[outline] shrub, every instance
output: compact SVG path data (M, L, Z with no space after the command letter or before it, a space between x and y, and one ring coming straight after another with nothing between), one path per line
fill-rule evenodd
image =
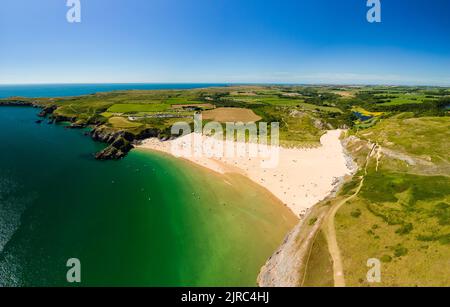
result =
M316 223L317 219L317 217L313 217L315 218L311 218L308 223L310 227L311 226L314 225Z
M402 235L408 234L413 230L413 226L412 223L409 223L405 224L398 229L396 231L397 234Z
M450 233L445 235L440 236L439 241L442 244L450 244Z
M357 210L353 211L350 213L352 217L356 218L360 218L358 217L362 214L361 213L360 209L355 209Z
M442 202L436 205L431 213L431 217L436 217L438 220L440 225L444 226L446 225L450 225L450 205L446 203Z
M400 245L400 246L395 247L394 252L395 257L400 257L406 255L408 253L408 249Z
M385 263L391 262L392 261L392 257L388 255L384 255L381 257L381 261Z

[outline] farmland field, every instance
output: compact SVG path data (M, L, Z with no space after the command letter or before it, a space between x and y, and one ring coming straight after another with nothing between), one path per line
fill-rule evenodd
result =
M195 113L201 112L205 124L209 121L230 122L256 122L279 123L280 145L287 147L320 147L320 138L326 131L338 128L348 130L344 141L347 150L359 165L359 170L326 205L330 209L354 194L352 198L336 211L335 219L337 244L341 250L345 279L349 286L367 286L365 275L367 268L365 262L369 258L381 259L383 266L383 281L380 285L392 286L403 285L448 285L450 248L449 240L450 172L449 140L450 136L450 90L425 87L337 86L232 86L177 90L158 90L120 91L65 98L11 98L0 100L0 104L32 104L37 106L55 108L48 120L71 122L74 127L91 127L105 135L128 132L133 136L156 135L163 140L171 137L170 127L176 122L182 121L192 124ZM333 254L329 253L328 235L325 223L311 248L311 265L303 279L305 285L317 285L328 286L333 284ZM119 136L105 151L115 153L114 144L130 147L130 141ZM366 175L361 171L367 160ZM368 155L373 145L375 152ZM362 177L363 184L358 192Z
M224 123L227 122L242 122L246 123L259 121L262 117L257 116L252 110L240 108L217 108L217 109L205 111L203 113L203 119L215 121Z
M169 107L165 104L142 104L131 103L127 104L115 104L109 108L108 108L107 112L114 113L123 113L144 112L162 112L167 110L168 108Z

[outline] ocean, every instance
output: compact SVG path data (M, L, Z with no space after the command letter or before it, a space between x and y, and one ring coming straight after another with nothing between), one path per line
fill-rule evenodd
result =
M143 90L166 89L186 89L201 88L215 86L226 86L226 84L196 83L126 83L122 84L114 83L109 84L43 84L21 85L0 85L0 98L4 98L16 96L23 97L54 97L75 96L92 94L100 92L104 92L124 90Z
M240 175L219 175L189 163L158 153L134 150L124 159L119 161L96 161L92 154L105 146L93 141L80 130L69 130L60 125L36 124L38 109L26 107L0 107L0 286L254 286L259 269L279 245L296 221L292 213L268 192ZM66 280L67 262L71 258L78 258L81 264L81 284L71 284ZM23 95L26 91L31 96L37 96L38 92L23 88L12 96ZM64 92L72 96L74 88L66 91L52 87L51 91L57 96Z

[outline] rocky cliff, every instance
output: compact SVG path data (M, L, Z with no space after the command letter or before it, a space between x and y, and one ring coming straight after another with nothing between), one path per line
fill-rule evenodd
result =
M148 128L132 133L128 131L121 130L117 130L105 125L105 119L100 116L95 115L87 119L79 119L75 116L71 117L57 114L58 105L50 104L43 105L36 101L12 98L8 100L0 100L0 106L23 106L41 108L38 116L44 118L48 118L48 124L63 122L71 123L65 128L75 129L88 127L94 127L89 134L93 140L109 144L106 148L95 154L95 158L99 160L116 160L125 157L130 150L133 149L133 144L146 138L157 137L163 139L167 138L163 132L156 128ZM43 119L38 119L36 123L42 123Z
M316 235L329 208L325 206L321 206L315 205L302 219L299 223L287 236L282 244L261 269L258 277L257 282L260 287L297 287L301 285L301 281L307 264L310 250ZM317 219L313 225L309 223L312 218Z
M91 136L94 140L102 142L109 144L109 146L99 152L95 154L95 158L99 160L114 160L123 158L133 147L132 143L145 139L145 138L156 137L161 138L161 131L155 128L151 128L145 129L136 134L131 133L126 131L117 131L110 128L106 126L98 126L91 131Z
M317 204L310 209L295 228L289 233L283 243L261 269L257 281L258 285L262 287L297 287L302 285L308 263L310 252L316 237L321 228L323 220L325 219L330 209L330 201L334 199L345 180L344 178L339 178L339 183L327 198ZM354 159L346 149L349 138L341 140L348 167L351 173L349 178L354 175L359 167L355 164Z

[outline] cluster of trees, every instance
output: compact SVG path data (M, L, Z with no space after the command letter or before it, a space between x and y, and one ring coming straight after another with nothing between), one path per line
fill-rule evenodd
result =
M446 97L438 100L427 100L422 103L401 104L397 105L382 106L376 105L372 107L372 111L378 111L401 112L413 112L417 116L449 116L450 97Z

